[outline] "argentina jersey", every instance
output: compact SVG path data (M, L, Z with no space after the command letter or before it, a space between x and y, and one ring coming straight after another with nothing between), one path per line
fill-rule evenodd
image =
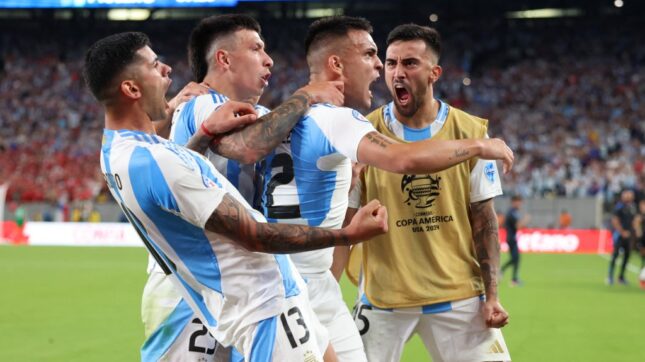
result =
M184 299L218 341L224 345L231 345L239 338L245 327L279 314L286 298L299 294L303 283L287 256L250 252L224 236L204 230L204 226L225 195L235 198L258 221L265 222L264 217L250 207L232 184L215 169L205 157L159 137L138 131L120 130L105 130L101 154L101 167L111 192L153 256L181 293Z
M304 117L300 119L287 138L265 160L262 210L269 222L298 223L313 226L336 229L341 227L347 207L348 194L351 181L351 161L357 161L357 152L359 143L366 134L376 130L357 110L325 104L313 105ZM291 258L301 273L318 273L328 270L332 262L333 248L308 252L292 254Z
M182 145L186 145L189 139L194 135L201 125L208 117L211 113L224 103L230 99L225 96L220 94L209 88L209 94L201 95L181 104L174 112L170 136L170 140ZM208 149L206 156L213 164L219 172L225 176L240 192L251 205L255 205L258 200L255 200L256 196L255 177L257 169L257 165L244 165L234 160L230 160L214 153ZM268 109L259 105L254 105L259 117L269 113Z

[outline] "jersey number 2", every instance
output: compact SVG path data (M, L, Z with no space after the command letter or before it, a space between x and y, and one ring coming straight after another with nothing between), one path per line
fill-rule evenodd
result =
M267 217L274 219L293 219L301 217L300 209L298 204L294 205L284 205L274 206L274 199L273 194L277 186L289 184L294 178L294 172L293 161L290 155L286 153L279 153L274 156L270 165L271 169L282 167L282 172L274 174L267 185L266 194L266 200Z

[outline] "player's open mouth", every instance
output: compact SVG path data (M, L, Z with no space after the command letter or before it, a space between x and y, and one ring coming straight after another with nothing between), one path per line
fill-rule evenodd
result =
M411 94L410 93L404 86L400 85L395 85L394 87L396 95L397 100L400 104L404 106L408 104L411 98Z
M262 81L263 80L265 86L268 86L269 80L271 76L271 74L269 73L261 77Z

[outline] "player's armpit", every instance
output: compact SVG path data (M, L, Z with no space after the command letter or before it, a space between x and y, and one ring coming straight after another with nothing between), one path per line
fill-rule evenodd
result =
M374 200L360 211L350 225L340 230L334 230L304 226L305 225L275 224L257 222L242 204L238 202L229 195L225 195L222 200L205 225L206 230L224 235L248 250L256 252L279 253L290 253L308 251L341 245L349 245L372 237L387 231L387 210Z

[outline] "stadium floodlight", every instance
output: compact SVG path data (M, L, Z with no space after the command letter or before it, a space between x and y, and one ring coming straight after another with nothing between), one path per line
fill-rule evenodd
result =
M564 9L554 8L546 8L542 9L536 9L519 11L507 12L506 17L510 19L522 19L545 18L573 17L582 15L582 10L577 8Z
M143 21L147 20L150 16L150 10L146 9L110 9L107 14L108 20L113 21Z
M233 7L237 5L238 0L0 0L0 8L11 8L15 9L20 8L24 9L37 8L48 8L52 9L59 8L173 8L178 7L182 8L195 7Z

